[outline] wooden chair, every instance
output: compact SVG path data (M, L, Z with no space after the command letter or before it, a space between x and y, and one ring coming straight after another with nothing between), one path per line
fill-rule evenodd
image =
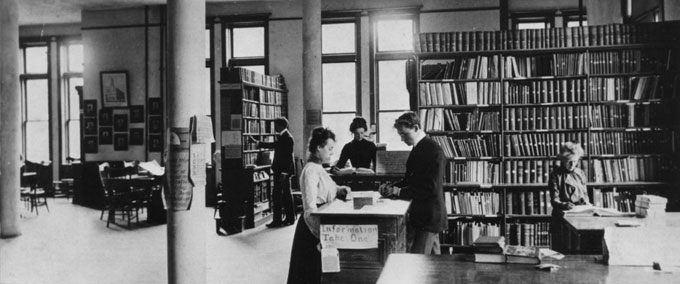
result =
M24 198L28 203L31 213L35 209L36 215L39 215L39 207L44 205L49 213L49 206L47 201L47 197L52 186L51 181L51 168L49 165L35 164L34 167L35 171L35 175L25 177L25 181L28 186L28 190L24 190L22 194ZM25 175L22 172L22 177Z
M304 160L300 158L294 158L295 168L295 174L290 176L290 185L292 198L296 213L302 212L303 207L302 202L302 198L300 186L299 177L304 167Z
M107 228L111 222L115 224L117 214L120 215L125 220L127 220L128 226L130 228L132 218L136 218L136 222L139 223L138 208L135 204L134 198L135 198L131 188L129 178L118 176L112 176L110 167L106 166L100 167L100 176L102 183L102 187L105 200L105 205L102 209L100 220L103 218L104 212L107 212Z

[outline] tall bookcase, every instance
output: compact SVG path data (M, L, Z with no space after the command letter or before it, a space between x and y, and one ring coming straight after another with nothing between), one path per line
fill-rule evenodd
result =
M547 185L549 173L560 164L556 157L561 144L567 141L579 141L586 153L580 165L588 177L589 194L595 205L633 212L634 196L642 191L669 197L669 210L678 210L679 197L676 190L678 173L678 94L680 87L680 49L679 44L680 26L678 22L632 25L615 25L514 31L430 33L420 34L415 57L417 69L412 71L417 81L418 110L425 131L442 146L448 158L445 193L451 228L442 234L442 243L457 249L467 249L477 235L504 235L508 244L550 246L551 205Z
M287 90L282 76L268 76L243 68L224 68L222 72L221 85L221 111L220 115L223 138L221 150L222 154L222 197L226 206L227 216L221 216L233 227L239 227L252 228L260 225L271 219L270 198L273 182L268 149L258 149L256 144L250 141L249 137L265 142L273 142L277 134L274 128L274 120L278 117L287 117Z

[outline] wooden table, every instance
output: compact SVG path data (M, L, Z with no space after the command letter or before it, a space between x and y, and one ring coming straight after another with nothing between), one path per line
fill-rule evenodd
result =
M377 283L382 284L415 283L429 284L436 283L577 283L679 283L680 271L654 271L649 267L632 267L608 266L601 263L601 256L585 255L570 255L561 260L543 260L562 266L558 271L552 272L537 270L534 265L520 264L489 264L472 262L472 255L432 255L410 254L390 254Z
M321 208L311 214L320 217L321 225L378 225L378 248L372 249L347 249L339 248L341 273L324 273L322 283L375 283L382 268L389 254L406 252L406 215L411 201L379 198L374 205L365 206L360 209L355 210L352 201L337 201Z
M383 184L396 182L404 178L404 174L349 174L347 175L331 175L332 179L339 185L343 185L348 186L354 191L377 191L380 185Z
M586 216L564 216L564 226L566 253L575 254L602 254L602 240L604 233L604 228L617 226L614 224L619 220L635 220L643 226L659 226L680 227L680 213L666 213L665 217L649 218L623 217L608 217Z

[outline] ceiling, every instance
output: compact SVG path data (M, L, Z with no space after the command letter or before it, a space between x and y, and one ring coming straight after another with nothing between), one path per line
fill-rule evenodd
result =
M19 25L26 25L54 24L65 23L79 23L81 20L81 11L84 9L105 9L131 7L137 6L166 4L166 0L16 0L19 7ZM205 0L209 3L244 2L266 2L261 0ZM288 0L266 0L269 1L290 1Z

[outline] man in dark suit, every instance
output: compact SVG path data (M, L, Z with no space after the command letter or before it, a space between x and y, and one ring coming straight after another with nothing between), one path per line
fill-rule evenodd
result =
M274 149L274 158L272 164L272 169L274 176L274 187L272 192L273 210L273 219L272 223L266 225L270 228L291 225L295 222L295 215L289 183L289 178L294 172L293 152L294 142L293 138L288 129L288 120L283 117L275 119L274 126L275 130L278 134L278 139L274 142L260 142L255 140L259 148L265 148ZM282 213L285 213L285 219L282 219Z
M409 155L406 166L406 173L404 179L392 185L381 185L380 190L382 196L403 198L412 200L409 212L407 239L408 243L408 253L440 254L440 248L439 233L448 228L447 218L442 185L445 166L445 156L440 146L426 135L419 124L419 120L416 114L412 112L406 112L396 120L394 126L404 143L413 147Z

